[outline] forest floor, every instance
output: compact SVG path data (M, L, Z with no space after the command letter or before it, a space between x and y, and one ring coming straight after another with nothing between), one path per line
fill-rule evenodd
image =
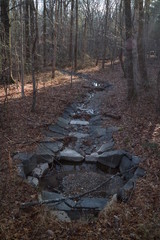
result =
M101 70L97 67L83 70L84 73L90 74L93 78L109 82L114 86L113 90L109 92L101 107L102 114L114 114L122 117L116 120L112 118L108 121L104 122L104 126L111 125L120 127L121 131L114 133L114 139L117 149L125 149L132 153L141 157L142 161L141 165L147 172L146 176L138 180L134 193L128 203L116 203L112 206L104 211L96 222L85 223L81 222L64 223L56 221L45 207L40 206L32 207L25 209L20 209L20 203L37 199L37 191L17 176L16 166L12 160L12 154L19 151L30 151L34 150L37 144L43 137L43 131L47 129L48 125L54 123L67 105L84 96L89 90L89 86L87 81L74 76L72 88L70 84L70 77L57 72L55 81L50 79L50 73L46 72L37 76L38 82L38 89L36 110L33 114L31 111L32 97L32 87L29 76L26 78L25 93L25 98L21 98L20 89L19 85L12 85L8 91L8 96L4 104L5 95L3 88L0 88L0 100L1 104L0 111L0 132L0 155L1 155L0 168L0 239L5 240L19 239L29 240L33 239L37 240L44 239L95 239L100 240L107 239L122 239L126 240L131 239L144 239L156 240L160 239L160 160L160 117L157 115L155 105L155 84L158 70L150 66L150 79L152 79L152 85L149 91L140 93L138 99L129 103L127 100L127 85L119 65L116 65L112 71L109 66L105 70Z

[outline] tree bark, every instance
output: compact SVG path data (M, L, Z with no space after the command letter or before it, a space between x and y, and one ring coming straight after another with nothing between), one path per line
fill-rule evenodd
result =
M133 99L136 95L136 91L134 83L133 74L133 67L132 50L132 43L133 45L132 38L132 29L131 12L131 1L129 0L124 0L125 8L125 17L126 35L126 56L125 63L126 73L128 88L128 100L129 100Z
M20 14L21 30L21 96L23 97L25 96L24 89L24 64L23 49L23 43L24 45L23 40L23 20L22 5L22 0L20 0Z
M54 32L54 43L53 54L52 69L52 78L55 78L55 71L56 65L57 49L57 36L58 20L58 7L57 3L58 4L57 0L55 2L55 17Z
M143 0L139 0L138 2L139 12L139 22L138 39L138 56L139 68L141 80L141 83L143 88L147 88L149 87L148 76L146 67L145 50L144 32L144 15Z
M74 19L73 15L74 7L74 0L72 0L71 3L71 13L70 28L70 34L69 49L69 61L72 62L73 54L73 27Z
M3 83L6 84L10 84L14 83L13 76L12 78L11 63L11 56L10 31L10 30L9 11L8 13L9 5L9 0L1 0L1 25L2 23L1 30L2 28L1 39L2 45L1 50L1 54L2 72L2 76L1 78Z
M43 0L43 67L46 67L46 0Z
M31 111L33 112L35 111L36 101L36 94L37 92L36 87L35 70L35 57L36 49L37 35L35 19L36 19L35 16L35 12L34 1L32 0L30 6L30 12L31 24L31 28L32 44L31 55L32 71L32 77L33 91L33 95L32 106Z
M29 15L29 7L30 5L29 1L31 0L26 0L25 5L25 43L26 59L25 57L26 68L29 72L30 70L30 37L29 39L30 33L30 28L29 24L30 26Z
M107 41L107 32L108 22L108 18L109 4L109 0L108 0L105 2L106 8L105 16L104 31L104 44L103 42L104 46L103 53L102 68L104 69L106 56Z
M77 68L77 64L78 52L78 0L76 0L76 29L75 38L75 42L74 57L74 69L76 72Z

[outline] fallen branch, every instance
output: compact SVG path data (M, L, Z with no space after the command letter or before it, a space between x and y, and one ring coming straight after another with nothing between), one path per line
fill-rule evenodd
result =
M106 184L114 178L118 176L124 175L123 174L135 169L137 166L137 165L127 170L122 173L118 173L112 176L108 179L89 191L87 191L81 194L74 196L56 199L47 200L35 201L23 203L21 204L20 208L25 209L23 208L31 207L37 205L41 205L53 203L58 204L61 202L64 202L68 200L73 200L77 201L84 196L91 193L96 191L100 188ZM75 207L70 206L73 208Z
M121 116L120 115L116 115L108 113L104 113L105 118L106 117L108 117L118 120L122 119L121 118Z

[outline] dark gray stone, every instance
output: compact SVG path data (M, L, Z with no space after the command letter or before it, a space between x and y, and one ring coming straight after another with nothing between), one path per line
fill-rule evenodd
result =
M37 159L37 163L52 163L55 157L55 155L51 150L47 148L42 144L40 144L36 152L35 157Z
M44 147L50 150L55 153L56 153L62 149L63 147L63 143L59 141L55 141L57 142L45 142L43 143Z
M120 168L119 166L120 171L123 175L125 178L127 180L133 177L133 176L135 169L130 169L133 167L132 162L130 159L125 156L121 159Z
M45 133L46 137L45 140L48 141L51 139L49 138L53 139L54 138L56 140L63 140L65 137L63 134L57 133L50 131L46 131Z
M119 131L119 127L112 126L107 128L107 132L113 132L111 133Z
M82 199L78 201L76 205L77 208L87 209L91 209L102 210L104 208L108 201L106 198L80 198Z
M116 176L110 180L106 185L106 193L108 196L116 194L119 190L121 188L124 186L124 182L120 176Z
M67 128L69 127L68 123L69 125L69 120L65 119L61 117L59 117L57 123L56 123L59 127L64 128L68 129Z
M85 162L90 163L97 163L98 157L99 156L98 153L94 152L96 153L92 153L91 155L86 155L85 160Z
M141 161L139 157L137 156L132 156L132 162L133 166L136 165L138 165L140 162Z
M70 136L78 138L85 138L89 137L89 134L85 133L76 132L73 132L69 133L69 137Z
M98 163L104 166L110 167L113 168L117 168L119 166L121 159L124 155L122 151L118 150L114 150L116 151L111 151L103 153L104 154L99 155L98 159Z
M34 187L38 187L39 183L39 181L36 177L28 176L27 178L27 182L30 184Z
M95 126L97 127L92 127L92 135L96 136L97 137L106 136L106 129L101 127Z
M78 120L74 119L76 120L71 120L70 123L72 125L76 125L85 126L89 125L89 122L88 121L80 120L76 119Z
M17 169L18 175L19 176L25 179L26 177L26 176L24 172L24 168L22 163L21 163L17 165Z
M13 158L15 160L20 160L22 162L25 175L27 175L32 172L32 170L36 167L37 163L37 161L34 154L30 153L20 153L16 154Z
M84 158L83 156L74 150L67 148L65 149L62 151L61 151L59 156L60 158L60 160L62 160L75 163L78 162L82 162Z
M74 201L73 201L69 199L66 199L68 200L57 202L56 204L54 203L50 203L46 205L49 207L49 208L58 210L63 211L70 211L75 205ZM54 192L42 191L42 200L55 200L57 201L62 199L65 197L61 194L55 193Z
M56 125L53 125L49 126L49 130L55 133L63 135L67 135L68 133L68 131L63 128L62 128L59 126L55 124Z
M109 142L104 144L99 148L97 152L99 153L97 154L101 154L108 151L112 149L114 145L114 142L113 141L109 141Z
M127 202L129 198L130 197L132 192L135 187L136 182L136 178L134 177L130 179L117 193L117 200L120 201Z
M146 175L146 171L142 168L138 167L135 172L134 175L135 177L139 178L140 177L144 177Z
M32 175L32 176L38 178L38 179L42 178L43 175L44 177L45 172L46 174L49 168L48 163L44 163L42 164L38 164L34 170L33 168Z

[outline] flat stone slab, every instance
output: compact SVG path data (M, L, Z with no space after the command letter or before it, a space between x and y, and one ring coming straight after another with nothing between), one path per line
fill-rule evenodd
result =
M69 211L75 206L75 202L69 199L65 201L56 202L58 203L54 204L56 203L50 203L46 205L49 207L49 208L58 210L63 211ZM62 199L65 197L61 194L55 193L54 192L42 191L42 195L41 193L42 200L55 200L57 201Z
M52 210L51 213L52 217L53 216L58 220L62 222L71 222L71 220L68 215L65 211Z
M37 165L37 166L32 172L32 176L38 178L39 179L46 173L49 168L48 163L43 163L45 164L41 164Z
M59 127L67 129L69 125L70 120L68 120L62 117L59 117L57 123L56 123Z
M120 176L115 176L114 178L109 181L106 185L106 192L107 196L110 196L116 194L119 190L121 188L124 186L124 182Z
M108 151L112 149L114 145L114 142L113 141L109 141L109 142L104 144L98 149L97 153L100 154L101 154Z
M69 133L69 136L78 138L78 139L82 138L86 138L89 137L89 134L85 133L74 132L70 132L72 133Z
M77 162L82 162L84 158L83 156L74 150L67 148L66 148L62 151L61 151L59 156L60 158L60 160L64 160L70 162L76 163Z
M79 125L84 126L89 125L89 122L88 121L76 120L71 120L70 123L72 125Z
M76 208L88 209L92 209L101 210L104 208L108 201L106 198L80 198L82 199L78 201L76 205Z
M23 166L24 174L27 175L32 172L32 170L36 167L37 163L37 159L36 159L34 154L30 153L20 153L16 154L13 158L13 160L20 160L22 162Z
M56 124L54 125L49 126L49 130L55 133L63 135L67 135L68 133L68 131L61 127Z
M30 184L34 187L38 187L39 183L39 181L36 177L28 176L27 178L27 182Z
M50 149L46 148L44 144L39 144L39 146L37 150L35 155L37 160L37 163L52 163L55 157L55 155Z
M97 163L98 157L99 157L98 153L94 152L96 153L89 154L91 155L86 155L85 160L85 162L90 163Z
M138 167L135 172L134 175L135 177L139 178L140 177L144 177L146 174L146 172L143 168L139 167Z
M103 166L114 168L117 168L119 166L121 159L124 155L123 151L117 150L113 151L105 152L103 154L99 155L98 159L98 163L102 165Z
M119 168L121 173L122 173L126 180L128 180L133 177L134 171L135 171L134 169L130 170L131 169L133 165L132 166L132 161L128 158L125 156L121 159L121 162Z
M50 150L55 153L56 153L62 149L63 147L63 143L59 141L55 141L57 142L44 142L43 144L45 149L46 148Z

